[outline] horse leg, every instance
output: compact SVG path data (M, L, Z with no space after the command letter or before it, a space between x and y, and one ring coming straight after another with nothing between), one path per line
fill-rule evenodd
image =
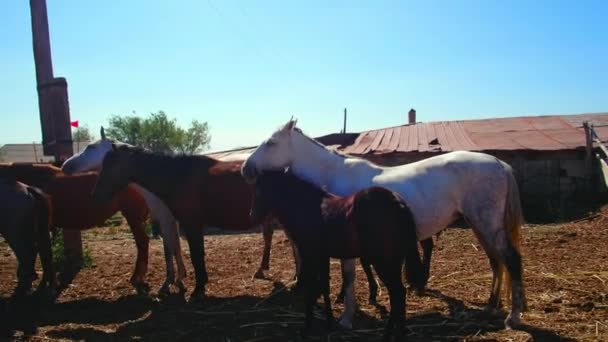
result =
M427 286L430 275L430 269L433 247L434 249L434 242L432 237L427 239L420 241L420 245L422 246L423 252L423 260L424 276L424 280L423 287L419 289L415 289L417 294L422 294Z
M296 274L294 275L294 279L297 279L300 273L301 269L301 258L299 254L297 246L292 242L291 242L293 258L294 258L294 262L296 270Z
M304 326L301 332L302 337L306 338L311 327L312 327L313 311L314 304L317 297L318 287L318 269L319 265L316 257L307 256L303 256L302 263L302 272L301 279L304 289L304 301L305 299L304 307L305 315Z
M168 295L170 292L170 284L174 283L175 279L175 270L173 264L173 254L169 245L169 243L163 236L163 242L164 258L166 266L166 277L165 281L159 290L159 295L164 296Z
M36 258L36 254L33 236L34 236L33 227L29 222L17 224L13 227L8 227L5 238L15 255L18 263L17 268L17 277L18 281L17 286L13 292L13 297L18 298L28 295L31 291L32 283L36 277L35 269L34 267Z
M177 222L174 218L171 218L170 225L173 227L171 231L172 231L174 236L173 240L173 244L174 256L176 261L177 267L177 278L174 284L177 286L181 293L185 293L186 288L183 281L187 274L182 254L180 237L179 234L179 230Z
M203 232L201 228L189 226L185 227L182 226L186 234L190 251L191 261L195 272L196 284L195 288L191 295L191 301L203 301L205 294L205 286L208 280L204 257L204 241Z
M352 329L352 320L356 310L356 300L354 292L354 284L356 275L355 271L355 267L356 259L341 259L342 280L345 302L345 308L343 313L339 319L339 324L343 327L348 329Z
M520 315L524 308L525 299L522 278L522 266L520 253L514 248L510 242L507 245L506 250L502 254L504 262L511 279L512 302L511 311L505 320L505 326L508 330L520 324Z
M383 340L388 341L392 335L392 331L396 325L397 331L396 339L400 339L403 335L405 326L406 300L405 289L403 285L401 277L403 258L396 258L396 259L385 261L376 260L373 265L382 282L387 286L388 290L391 309L388 321L384 331Z
M360 262L368 281L369 287L369 295L368 300L369 304L374 304L377 302L377 298L379 287L379 285L372 271L370 262L365 258L361 256Z
M252 278L257 279L265 279L264 271L269 269L269 261L271 249L273 233L274 233L274 227L268 222L264 222L262 225L262 232L264 244L263 254L260 266Z
M166 208L157 208L155 213L160 216L159 219L161 234L163 241L163 246L165 255L166 271L166 279L159 292L162 294L168 294L170 284L175 284L180 290L180 292L184 292L183 279L185 275L185 268L182 257L177 225L175 218L172 215ZM173 263L173 256L176 259L178 271L177 280L175 280L175 271Z
M330 267L330 261L329 257L321 259L320 268L320 288L323 298L325 306L325 311L327 327L328 331L332 329L334 319L333 318L332 307L330 297L330 281L329 277Z
M38 222L39 227L38 232L38 249L43 270L43 277L39 285L38 289L41 290L46 286L48 286L48 294L52 297L56 295L57 281L53 266L50 233L48 229L48 212L45 212L47 218L44 223Z
M149 288L145 281L145 277L147 272L148 260L149 238L144 229L144 221L140 216L136 216L128 212L127 213L123 212L136 242L137 252L136 264L135 267L134 272L130 280L131 284L136 288L138 294L147 294Z

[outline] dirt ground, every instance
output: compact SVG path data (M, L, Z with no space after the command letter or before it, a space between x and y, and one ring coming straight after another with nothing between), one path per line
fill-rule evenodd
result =
M206 236L206 259L210 279L207 289L208 299L203 305L186 303L177 293L165 299L137 296L128 281L134 266L135 245L127 230L123 226L111 234L102 228L89 231L84 235L85 246L91 251L96 266L81 271L52 306L45 307L40 314L38 331L29 340L145 340L258 341L297 341L303 317L299 298L289 291L289 285L295 271L289 243L281 231L275 232L270 270L265 280L251 280L259 264L262 250L262 238L260 233ZM423 296L407 295L407 340L422 341L466 340L538 341L559 340L608 340L608 209L591 219L567 224L526 226L524 232L524 275L529 309L523 316L524 325L521 330L505 331L502 321L506 315L490 316L481 310L489 295L491 276L488 262L480 245L469 229L448 229L439 238L433 260L428 294ZM361 306L354 323L354 330L325 332L323 321L317 319L311 341L379 341L389 305L385 288L376 307L367 303L368 288L362 272L358 266L356 293ZM15 259L5 243L0 243L0 296L6 298L15 286ZM161 241L152 239L148 277L154 295L163 282L165 272ZM337 295L341 281L338 261L332 261L332 299ZM182 245L189 272L186 285L191 291L193 276L185 241ZM334 305L335 318L342 312L342 305ZM27 339L18 332L14 339Z

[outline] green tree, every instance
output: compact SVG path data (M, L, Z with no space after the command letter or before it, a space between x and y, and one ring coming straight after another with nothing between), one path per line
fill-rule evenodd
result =
M73 141L86 142L91 141L94 139L93 138L88 127L86 126L76 128L73 132Z
M134 113L130 116L112 116L109 121L109 126L106 130L107 135L120 141L135 145L144 147L156 152L192 154L197 153L207 148L211 139L207 123L202 123L195 120L191 123L190 127L186 129L180 128L175 119L170 119L164 111L158 111L145 118L141 118Z

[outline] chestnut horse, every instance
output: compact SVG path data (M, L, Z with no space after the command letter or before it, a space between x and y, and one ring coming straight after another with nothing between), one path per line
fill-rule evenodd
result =
M141 195L131 187L127 187L119 192L104 204L97 203L91 195L98 176L94 173L86 173L67 176L59 168L46 164L20 164L0 164L0 177L14 179L24 183L38 187L47 193L52 198L53 216L52 225L68 230L85 230L101 225L119 210L126 219L134 236L137 248L137 258L134 272L130 281L138 292L145 292L148 288L145 279L148 263L148 253L149 239L144 229L148 214L148 209Z
M253 226L249 216L249 212L253 189L247 184L240 171L242 165L241 161L224 162L205 156L165 155L152 152L133 146L112 144L112 150L106 153L97 184L92 195L100 201L107 201L116 193L126 187L130 183L135 183L153 193L167 205L179 223L187 238L196 279L196 286L191 295L191 300L203 299L205 292L205 285L208 280L204 257L203 227L207 225L232 230L247 230Z
M411 211L398 194L381 187L372 187L346 197L340 197L330 194L310 183L300 179L289 172L279 171L266 171L257 177L254 201L252 208L252 220L263 219L268 213L273 212L293 238L301 257L301 281L306 290L304 335L312 325L313 307L319 289L323 296L326 307L327 322L330 326L333 320L329 295L329 257L342 259L360 257L373 266L389 292L391 310L384 337L389 338L395 324L398 329L398 335L402 335L404 326L406 297L401 278L401 271L404 260L406 265L407 280L414 289L424 287L424 273L417 246L416 228Z
M43 290L46 286L53 294L56 284L56 278L53 270L50 237L50 221L52 209L50 199L39 189L11 180L0 178L0 232L15 254L18 262L17 275L18 283L12 297L21 297L29 293L36 275L34 268L37 253L39 252L43 271L43 277L38 288Z
M176 229L177 225L176 221L169 209L156 196L140 186L136 186L140 190L151 211L151 216L159 221L165 247L165 253L167 270L168 276L165 284L172 282L174 273L171 255L175 256L178 269L178 276L176 282L181 285L181 278L186 275L182 260L180 243ZM100 133L101 139L95 142L90 143L84 150L79 153L75 154L63 163L62 170L67 174L92 171L99 172L101 171L103 159L108 152L112 150L112 145L129 145L106 137L104 128L101 126ZM260 265L253 277L260 279L265 278L264 271L269 269L270 254L271 248L272 238L274 230L274 222L268 222L261 227L264 243L263 253ZM244 154L232 155L218 159L224 161L244 161L249 154L245 153ZM294 259L296 262L296 274L298 269L298 257L294 248Z

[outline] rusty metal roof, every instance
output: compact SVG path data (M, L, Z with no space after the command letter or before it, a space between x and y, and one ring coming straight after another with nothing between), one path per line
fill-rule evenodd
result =
M332 149L354 155L391 153L396 152L444 152L460 150L481 151L504 150L554 151L584 148L586 144L584 131L582 127L583 122L587 121L594 125L606 127L595 127L596 132L604 141L608 141L608 113L594 113L590 114L534 116L452 121L444 121L413 124L373 130L358 133L338 134L329 134L315 139ZM207 153L208 156L219 158L245 158L247 154L255 151L256 146Z
M608 125L608 113L518 117L455 121L445 121L413 124L361 132L353 143L339 149L343 152L353 154L380 154L398 152L438 152L462 150L478 151L501 150L523 150L546 151L568 150L585 147L585 135L581 123L588 121L595 125ZM596 132L603 138L608 136L608 127L597 127Z

